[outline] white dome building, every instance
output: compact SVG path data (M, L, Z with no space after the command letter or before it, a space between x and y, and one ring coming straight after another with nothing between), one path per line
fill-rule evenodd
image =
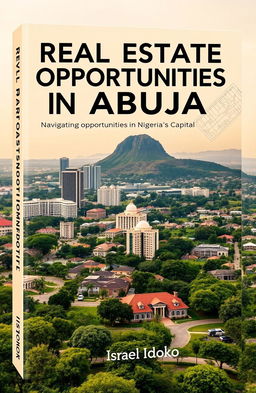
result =
M122 229L124 231L134 228L140 221L145 221L147 220L147 216L145 212L139 212L137 208L134 203L130 202L126 207L125 211L121 213L116 215L116 228Z
M157 229L153 229L146 220L141 220L136 224L135 228L131 229L127 231L126 240L126 254L133 254L143 256L148 260L150 260L154 258L156 250L159 248L159 232Z

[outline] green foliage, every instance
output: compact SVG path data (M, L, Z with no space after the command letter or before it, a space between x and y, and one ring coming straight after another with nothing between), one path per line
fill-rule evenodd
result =
M76 329L77 328L80 326L84 326L91 325L91 324L95 325L99 324L99 320L98 320L97 316L94 315L90 313L88 313L73 311L72 310L68 312L67 317L70 320L74 323Z
M226 321L224 326L224 330L226 334L227 335L234 339L237 344L241 344L242 334L242 319L238 317L234 318L232 318Z
M162 344L162 348L165 346L169 347L171 343L172 339L172 335L169 329L164 326L163 324L156 322L152 322L148 323L144 323L143 326L145 329L155 333L160 339L161 337Z
M105 328L91 325L85 327L81 326L74 331L71 338L71 343L73 347L86 348L90 350L90 354L91 358L96 357L104 357L106 354L106 349L111 345L112 339L111 334L109 330Z
M66 388L68 386L78 386L85 380L90 368L89 359L90 351L86 349L82 348L70 348L61 352L60 357L56 365L55 369L57 380L58 385Z
M233 296L229 298L225 300L225 301L221 306L219 312L219 317L225 322L230 319L238 317L241 317L242 308L241 305L241 298L238 296Z
M75 326L72 321L71 321L56 317L55 316L52 320L52 324L56 332L57 336L61 341L69 339L75 329Z
M190 282L195 279L198 274L200 270L200 265L195 262L187 261L168 261L170 260L163 262L161 269L160 274L169 279L174 281L176 280L180 280L188 282Z
M49 298L48 304L51 305L59 305L63 307L66 310L70 308L73 298L68 291L63 288L59 291L59 292L53 295Z
M29 347L30 347L42 344L49 344L54 336L55 334L55 330L51 322L49 322L45 320L41 317L33 317L26 320L25 319L24 326L24 333L25 339Z
M239 359L240 352L236 346L227 344L218 341L210 340L212 341L205 342L201 342L200 347L199 355L204 358L212 359L216 361L219 365L220 369L221 367L222 369L223 363L225 363L231 366L237 366Z
M133 318L133 314L131 306L127 304L122 303L119 299L108 299L103 301L102 301L98 307L97 306L97 311L101 318L103 318L107 320L112 324L114 324L116 320L121 321L129 321Z
M4 287L0 287L0 314L12 312L12 288L3 286Z
M239 370L242 380L253 383L256 383L256 343L251 343L253 344L246 344L241 354L239 365Z
M213 291L205 289L201 289L197 291L192 293L189 300L190 300L190 304L192 308L198 311L210 312L214 312L218 310L219 301L218 297Z
M44 255L48 254L51 249L56 246L57 246L57 238L55 235L39 234L35 234L30 236L29 236L26 241L26 246L29 248L33 248L37 249Z
M12 329L10 325L6 325L1 323L0 326L0 361L2 361L10 359L11 355L12 341Z
M43 382L44 385L48 386L52 383L55 378L55 367L57 363L57 358L50 352L48 350L46 345L38 345L40 346L35 346L28 351L26 355L25 369L26 371L26 378L30 380L35 388L37 388L39 384Z
M116 376L111 373L105 373L101 372L94 375L90 375L87 381L80 386L79 388L74 391L74 393L132 393L139 393L135 386L135 382L132 380L127 380L123 378Z
M42 304L42 303L37 305L35 310L34 312L34 316L39 316L43 317L48 320L50 320L55 317L65 319L66 317L66 312L62 306L60 305L54 305Z
M198 366L188 368L184 373L182 387L182 393L232 393L233 391L231 383L227 377L224 371L217 368L213 366L207 365L196 365Z

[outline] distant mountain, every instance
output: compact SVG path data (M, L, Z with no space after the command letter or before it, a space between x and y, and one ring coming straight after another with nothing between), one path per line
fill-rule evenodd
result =
M214 151L216 150L210 151L205 151L193 153L189 153L183 152L175 153L173 154L175 158L193 159L206 161L213 162L232 168L237 168L237 169L241 168L241 150L235 149L225 149L227 150Z
M132 175L151 175L152 178L171 179L184 176L197 177L207 177L229 175L240 175L240 171L228 168L222 165L207 161L187 159L177 159L171 156L167 153L159 142L148 135L140 135L130 136L120 143L116 148L113 153L97 163L102 166L102 172L106 175L117 175L121 174Z

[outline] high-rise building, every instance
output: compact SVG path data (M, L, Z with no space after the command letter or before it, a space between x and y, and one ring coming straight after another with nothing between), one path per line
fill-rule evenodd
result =
M88 190L91 189L97 190L101 185L101 166L97 165L85 165L83 166L84 176L84 189Z
M65 239L73 239L74 237L74 222L69 222L61 221L60 224L60 238Z
M62 172L62 184L61 195L63 199L70 200L76 202L78 208L81 208L81 202L83 198L83 194L84 190L83 183L84 178L83 177L83 172L81 169L73 168L67 168L66 170Z
M116 215L116 228L119 228L123 230L128 230L133 228L137 225L139 221L146 221L147 219L147 214L144 212L139 212L137 208L133 203L129 203L126 208L125 211Z
M116 206L120 205L120 188L117 186L112 185L108 187L106 186L104 186L100 187L97 192L97 202L105 206Z
M60 161L59 174L59 179L60 187L62 187L62 172L68 168L69 166L69 158L65 157L61 157L59 161Z
M38 199L33 199L28 201L24 201L23 205L24 207L24 218L30 218L38 216L54 216L68 218L73 218L77 217L77 204L74 202L69 200L65 200L61 198L55 198L53 199L48 199L44 200Z
M153 229L148 223L147 221L139 221L135 228L131 229L126 232L126 254L133 254L138 255L142 257L143 255L147 260L151 260L154 258L156 250L158 250L159 246L159 232L157 229Z

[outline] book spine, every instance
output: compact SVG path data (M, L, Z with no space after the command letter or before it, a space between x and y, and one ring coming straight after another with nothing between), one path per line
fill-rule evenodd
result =
M24 306L23 295L23 251L24 231L23 208L23 157L22 144L23 124L22 120L23 116L22 105L23 90L22 81L23 66L22 34L22 29L20 28L14 32L13 43L13 127L14 131L13 168L13 244L12 270L13 280L13 336L12 359L14 365L21 376L23 378L24 365L23 318L23 310Z

